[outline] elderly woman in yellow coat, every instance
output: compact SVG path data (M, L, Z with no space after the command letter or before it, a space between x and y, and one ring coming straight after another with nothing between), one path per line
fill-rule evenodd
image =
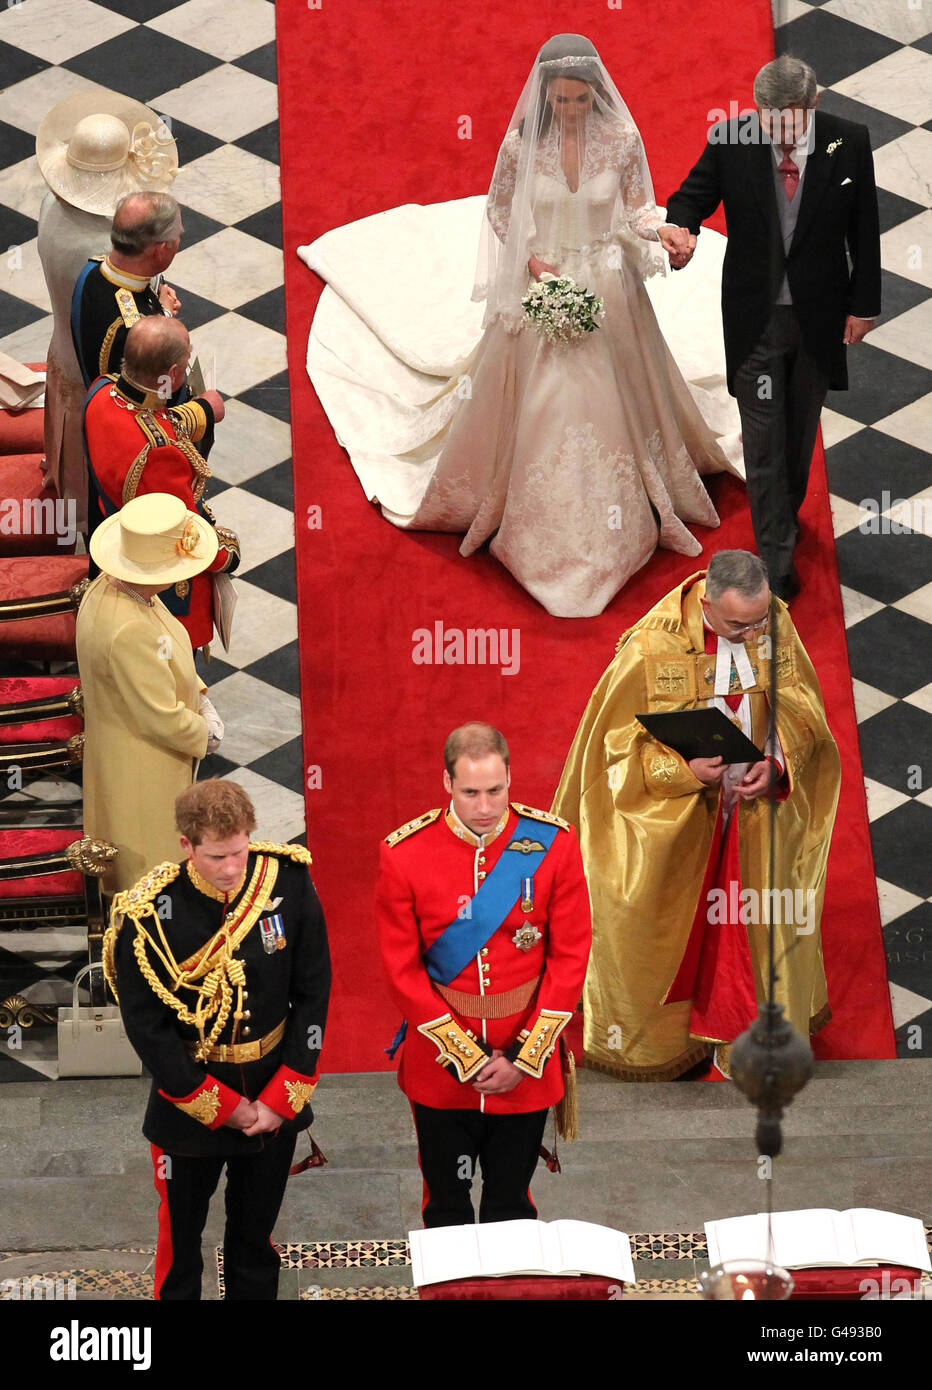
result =
M178 860L179 841L174 822L174 799L193 782L199 760L218 746L224 729L195 670L191 644L183 627L156 596L158 592L207 568L217 552L217 537L212 527L174 496L155 492L133 500L97 527L91 542L91 554L102 572L87 589L77 616L76 641L85 712L84 805L85 833L116 844L120 853L102 884L107 893L129 888L155 863Z

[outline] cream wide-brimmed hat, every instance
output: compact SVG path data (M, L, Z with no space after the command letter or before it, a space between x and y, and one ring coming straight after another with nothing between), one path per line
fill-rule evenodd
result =
M168 493L152 493L130 500L116 513L99 523L90 540L90 552L94 561L105 574L131 584L136 582L148 585L162 584L166 587L181 580L190 578L206 569L216 557L219 543L215 530L205 519L187 509L182 499Z
M100 88L75 93L61 101L44 116L36 136L36 157L47 185L66 202L86 212L112 217L117 201L126 194L146 190L168 192L178 169L177 145L165 123L154 110L124 95Z

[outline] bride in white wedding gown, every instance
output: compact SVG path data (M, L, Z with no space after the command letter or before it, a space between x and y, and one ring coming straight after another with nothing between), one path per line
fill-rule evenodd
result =
M552 615L571 617L597 615L658 546L698 556L702 548L685 523L716 527L719 519L699 475L733 468L706 424L664 341L642 280L664 266L657 230L661 225L640 134L590 42L578 35L559 35L543 47L527 82L499 154L486 206L473 300L485 300L484 333L473 350L457 358L456 344L470 340L464 316L420 354L411 350L411 326L397 334L366 311L363 281L340 304L320 305L309 345L308 367L319 396L368 493L391 522L405 529L464 532L461 553L468 556L491 538L490 551ZM547 271L569 276L605 300L600 328L566 345L549 343L524 317L521 300L531 282ZM326 258L305 247L301 255L327 279ZM383 307L382 320L416 312L400 303Z

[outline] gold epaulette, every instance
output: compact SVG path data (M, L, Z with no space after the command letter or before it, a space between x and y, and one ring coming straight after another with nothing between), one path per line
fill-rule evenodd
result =
M115 300L125 327L130 328L141 319L142 315L137 306L132 291L125 287L120 287L115 290Z
M249 849L257 853L272 854L292 859L296 863L307 865L312 865L312 856L307 848L298 844L261 841L250 841Z
M435 821L441 815L441 808L435 808L409 821L385 837L385 842L389 847L393 847L414 833Z
M550 812L534 808L518 803L512 802L511 807L518 815L556 825L565 830L571 830L570 823L558 816Z
M115 979L114 952L117 939L125 917L137 920L142 913L152 914L151 902L177 877L180 870L179 863L166 861L156 866L141 878L132 888L118 892L114 897L111 906L109 924L105 932L102 948L102 960L105 977L114 995L118 998Z

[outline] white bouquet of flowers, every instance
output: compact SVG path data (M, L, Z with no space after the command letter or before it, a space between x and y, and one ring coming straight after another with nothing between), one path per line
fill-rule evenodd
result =
M578 284L570 276L557 276L545 271L523 298L522 303L526 317L537 330L545 335L550 342L567 343L594 331L599 325L598 320L604 318L604 300Z

